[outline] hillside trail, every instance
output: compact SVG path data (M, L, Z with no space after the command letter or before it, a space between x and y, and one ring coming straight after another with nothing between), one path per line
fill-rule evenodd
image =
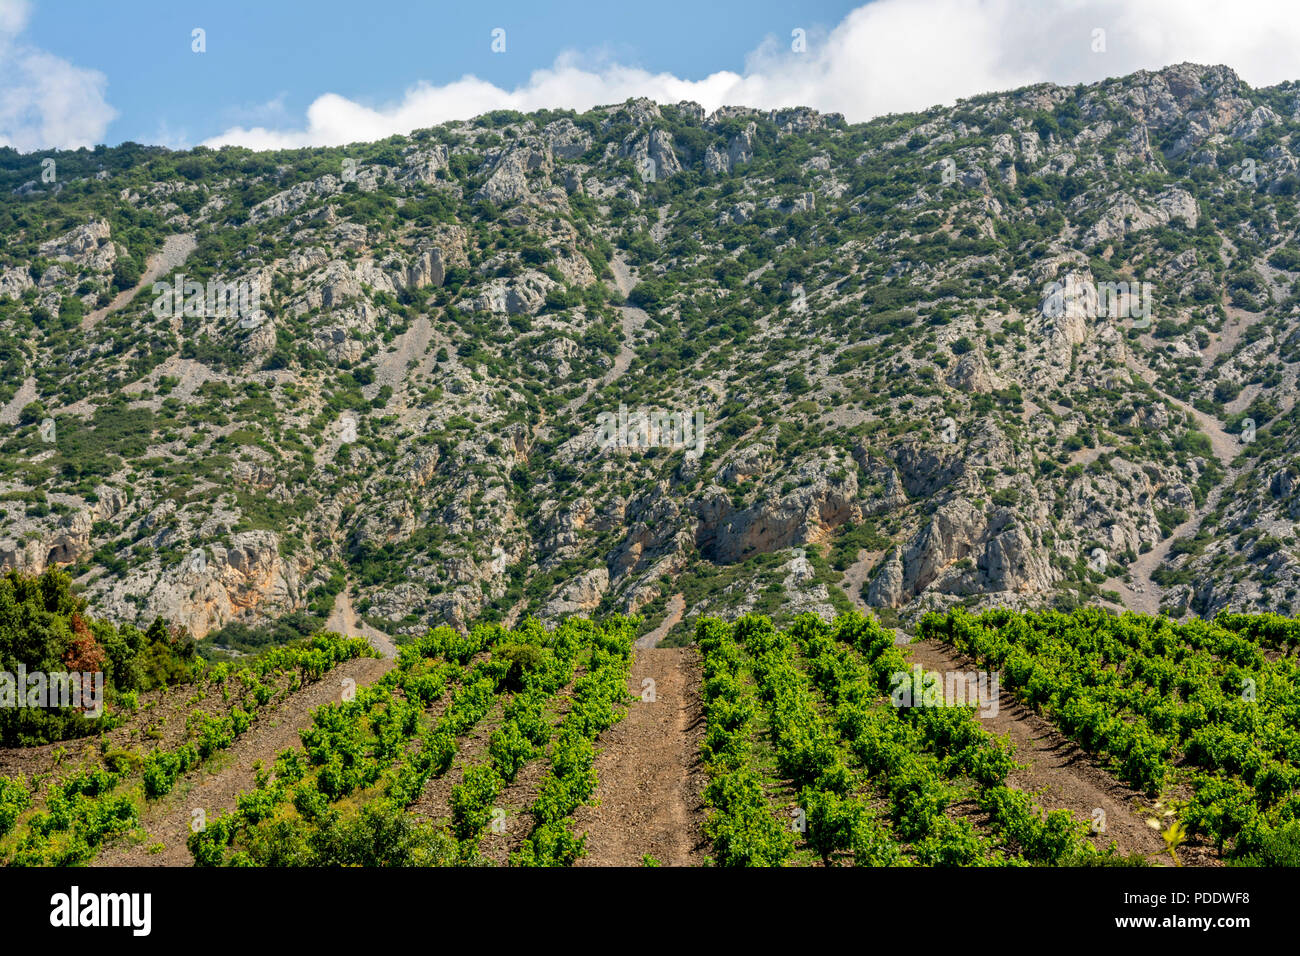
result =
M1127 566L1127 572L1131 579L1131 584L1118 577L1110 577L1099 586L1104 590L1117 591L1121 597L1121 608L1148 615L1156 615L1159 611L1163 596L1163 588L1151 577L1163 563L1177 540L1195 535L1206 515L1215 509L1229 480L1225 479L1210 491L1202 507L1197 509L1158 543Z
M28 376L22 383L12 398L0 412L0 424L7 425L13 425L18 422L22 409L27 405L37 400L36 376Z
M624 338L614 364L601 381L602 386L622 376L626 371L635 355L633 344L636 334L645 324L649 317L645 311L635 306L622 305L618 307L622 318L622 327ZM639 282L630 268L622 258L616 255L609 261L617 290L626 299Z
M349 637L357 636L363 637L387 660L396 659L397 649L391 637L367 624L356 615L351 602L350 585L336 595L334 606L325 624L325 630L339 633Z
M250 728L227 750L213 756L210 767L201 767L180 778L171 794L147 806L140 825L147 835L140 843L114 845L107 848L91 863L95 866L188 866L193 862L186 844L196 810L202 810L208 821L235 808L238 795L256 788L256 764L270 770L279 751L300 746L299 731L310 724L312 713L317 707L342 700L344 678L353 680L358 688L374 682L395 665L391 659L359 658L338 665L317 682L308 685L259 715Z
M1225 489L1231 486L1240 472L1232 464L1242 449L1240 436L1229 434L1217 420L1182 400L1170 395L1159 387L1157 374L1134 354L1130 352L1128 367L1165 400L1187 414L1210 440L1212 454L1225 471L1223 477L1208 494L1204 502L1166 536L1127 567L1128 582L1117 576L1111 576L1101 584L1101 589L1115 591L1120 595L1122 608L1145 614L1157 614L1163 602L1164 589L1151 577L1163 564L1176 541L1196 534L1206 516L1214 511ZM1238 310L1231 310L1230 316L1235 322L1225 324L1221 333L1205 350L1203 362L1209 363L1226 349L1225 338L1234 342L1242 335L1246 317Z
M636 355L634 344L636 335L650 317L641 308L619 305L623 338L612 365L597 382L589 383L582 394L569 401L557 414L557 418L566 418L576 413L590 398L595 391L620 378L629 368ZM632 271L617 254L609 261L614 278L614 286L621 295L627 297L637 283ZM593 418L592 427L596 424Z
M1046 720L1018 702L1005 690L1000 691L997 712L981 719L982 726L993 734L1005 735L1015 747L1016 760L1022 766L1008 776L1008 786L1034 794L1044 810L1067 809L1083 822L1094 821L1097 809L1104 812L1105 830L1092 841L1103 849L1112 839L1123 854L1142 853L1159 865L1157 855L1165 848L1162 840L1132 808L1145 799L1142 794L1123 785ZM895 642L909 659L929 671L968 672L979 669L953 649L934 641L911 641L897 630ZM873 565L882 553L861 551L850 571ZM855 606L865 613L873 610L862 598L860 585L846 590Z
M81 331L89 331L108 315L125 307L146 287L150 287L164 275L183 265L198 244L193 233L170 235L164 239L162 248L148 259L144 273L133 288L119 292L107 306L93 311L82 318Z
M629 678L628 691L634 698L624 719L598 737L597 780L596 804L582 807L573 814L577 830L586 832L588 855L577 863L581 866L640 866L647 854L666 867L702 865L708 845L702 833L704 773L698 755L705 726L700 695L701 674L698 651L693 647L653 648L637 644Z
M868 607L862 597L862 590L867 581L871 571L879 561L887 553L882 550L871 551L860 549L857 558L844 572L840 585L853 603L860 609L866 611Z
M677 593L671 597L667 605L664 618L656 628L637 639L633 644L634 648L647 650L656 648L674 626L681 621L685 608L685 602L683 593Z
M119 292L106 307L94 310L82 317L80 328L82 332L89 331L108 315L125 307L146 287L151 287L162 275L181 266L198 245L193 234L178 234L166 237L160 250L150 257L144 273L133 288ZM21 409L38 398L35 376L29 376L23 382L15 395L0 412L0 424L11 425L17 423Z
M1199 429L1208 436L1214 456L1226 470L1232 462L1241 451L1240 437L1226 432L1220 422L1181 399L1168 394L1159 387L1157 373L1134 355L1130 355L1129 368L1137 373L1140 378L1164 399L1184 412L1194 421Z
M1231 353L1241 339L1246 327L1263 316L1248 312L1238 307L1229 305L1224 307L1226 316L1220 330L1202 352L1202 367L1207 370L1211 369L1219 356Z

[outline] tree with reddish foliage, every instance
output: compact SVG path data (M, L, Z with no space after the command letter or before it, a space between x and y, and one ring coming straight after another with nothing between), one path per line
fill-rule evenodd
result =
M69 618L74 637L63 657L63 662L70 675L69 679L82 681L82 700L88 700L87 694L93 693L92 678L76 675L86 675L101 671L107 658L106 652L96 640L80 613L74 612Z
M70 574L52 566L36 577L14 570L0 571L0 672L15 674L21 666L28 672L87 674L109 694L145 691L191 680L201 666L193 640L183 633L173 633L161 618L145 633L129 623L120 625L97 619L87 611L86 602L74 593ZM31 746L98 732L103 724L86 719L84 714L62 709L0 706L0 747ZM95 699L86 692L93 686L82 680L82 700Z

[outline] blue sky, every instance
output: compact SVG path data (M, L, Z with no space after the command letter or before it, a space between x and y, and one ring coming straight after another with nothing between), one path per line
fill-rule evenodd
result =
M730 104L769 108L800 105L844 113L850 121L953 102L959 98L1046 81L1072 85L1188 61L1227 64L1254 86L1300 78L1300 0L865 0L618 0L511 3L368 0L199 0L0 0L0 144L24 150L134 141L179 147L236 143L256 148L331 145L378 138L496 109L585 108L641 95L668 102L691 98L710 110ZM205 29L206 53L192 52L191 30ZM506 52L491 52L493 29L506 30Z
M849 0L708 2L528 2L496 3L370 0L314 0L309 4L256 0L181 3L174 0L64 0L33 3L27 40L79 66L98 70L109 78L108 97L120 115L107 128L108 141L156 142L170 137L196 143L234 125L254 125L303 114L316 95L329 91L373 106L399 100L406 88L421 80L438 85L470 73L504 88L514 88L567 49L696 80L719 69L742 70L746 55L771 34L832 27L857 5ZM199 56L191 50L191 29L206 29L207 52ZM491 30L506 29L506 54L491 53Z

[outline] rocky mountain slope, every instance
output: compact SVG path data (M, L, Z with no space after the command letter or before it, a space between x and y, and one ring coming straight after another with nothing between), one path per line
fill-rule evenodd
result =
M636 101L586 112L496 113L372 144L271 153L124 147L0 157L0 567L70 566L98 613L128 622L163 616L227 644L316 627L346 594L365 623L400 638L434 623L622 609L657 619L680 592L688 624L700 612L831 610L856 598L903 622L927 607L1107 603L1184 616L1230 608L1300 612L1300 434L1294 400L1300 357L1300 249L1296 241L1300 83L1253 90L1226 68L1186 64L1075 88L1041 85L860 125L805 109L769 111Z

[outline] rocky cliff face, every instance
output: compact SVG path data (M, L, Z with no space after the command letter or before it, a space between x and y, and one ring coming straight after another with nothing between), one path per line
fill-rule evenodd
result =
M302 574L310 565L282 557L278 535L264 530L232 534L228 545L218 544L192 550L177 566L149 566L124 581L117 581L101 598L104 607L115 617L132 617L132 605L139 606L141 597L148 610L186 628L197 640L227 623L279 617L302 606L304 597Z
M1300 253L1295 240L1300 86L1251 89L1225 68L1186 64L1073 89L1041 85L857 126L815 112L632 102L578 113L498 114L361 147L248 156L107 150L102 176L59 156L78 188L49 193L28 189L37 155L6 165L0 258L0 566L68 566L103 614L144 621L161 612L197 635L320 608L340 578L350 584L358 612L395 634L478 617L657 610L680 589L692 613L774 605L826 613L851 598L905 619L931 606L1103 602L1182 614L1237 608L1299 610L1300 446L1293 411L1300 347ZM156 314L149 284L131 285L148 268L256 291L262 314Z

